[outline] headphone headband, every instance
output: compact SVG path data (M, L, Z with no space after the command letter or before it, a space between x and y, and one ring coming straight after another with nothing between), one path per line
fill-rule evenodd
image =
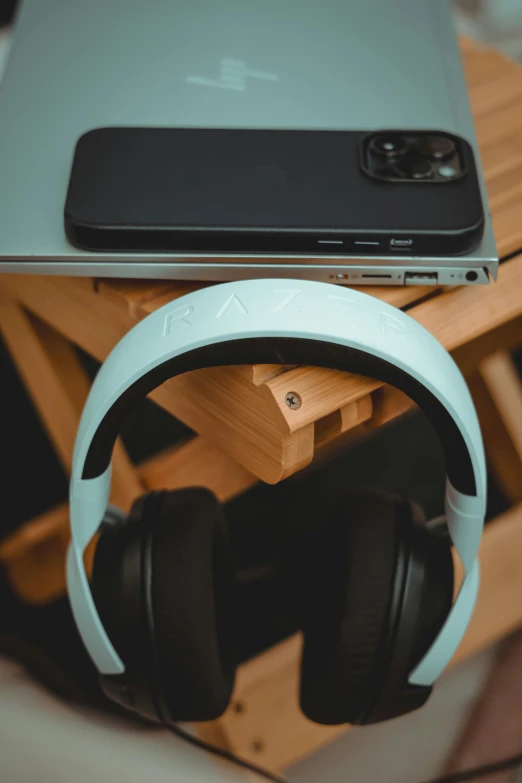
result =
M412 683L431 684L449 661L470 619L478 587L478 568L476 560L485 511L486 472L481 433L471 397L461 373L447 352L429 333L406 314L366 294L313 282L254 280L208 287L163 306L135 326L114 348L97 375L84 408L75 445L70 492L72 540L68 555L67 573L72 609L86 645L100 671L111 675L125 670L98 617L83 565L83 551L102 521L107 506L110 488L110 456L123 419L136 402L168 378L186 371L210 366L253 363L312 364L362 373L389 383L406 392L422 408L434 424L442 442L447 464L446 510L451 537L467 573L457 599L437 639L409 678Z

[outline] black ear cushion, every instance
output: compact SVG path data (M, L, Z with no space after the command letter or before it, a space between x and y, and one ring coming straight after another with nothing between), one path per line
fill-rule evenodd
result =
M420 527L416 532L417 547L423 563L424 578L420 604L420 610L418 622L416 627L410 669L414 668L420 661L435 639L448 615L453 602L454 580L454 571L450 539L438 537L424 527Z
M302 710L311 720L328 725L359 721L366 707L367 695L373 679L382 675L382 668L387 663L387 647L390 624L390 608L396 570L401 515L412 513L409 504L383 495L362 493L351 498L341 500L330 513L319 536L310 565L311 574L307 588L308 604L305 610L300 702Z
M156 654L163 691L163 699L172 720L203 721L217 718L227 708L233 687L235 671L232 636L233 607L233 576L226 521L218 501L212 493L203 489L185 489L166 493L156 518L152 520L151 587Z

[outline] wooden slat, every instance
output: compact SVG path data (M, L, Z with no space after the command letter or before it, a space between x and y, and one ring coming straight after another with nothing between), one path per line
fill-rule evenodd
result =
M510 170L513 165L518 166L522 156L522 138L519 134L506 139L502 139L501 142L485 149L481 150L481 156L486 182L489 189L489 184L496 177Z
M43 326L39 335L28 316L16 303L3 300L0 304L0 326L5 342L36 408L64 469L69 473L72 465L72 454L79 418L79 413L72 394L72 388L62 384L61 371L74 375L75 358L73 350L66 344L60 344L60 338L54 342L52 332L45 332ZM80 407L86 398L81 388L79 402ZM81 381L76 375L76 390Z
M7 346L41 419L46 431L67 474L71 471L73 449L80 417L89 389L89 380L73 348L63 337L43 322L26 314L15 302L4 299L0 300L0 327ZM144 490L120 440L119 439L114 450L111 501L125 510L129 509L132 501Z
M517 201L522 202L522 189L520 183L522 176L522 153L520 158L512 160L511 167L502 174L491 180L488 184L489 201L493 214L500 213L501 208L509 205Z
M398 308L402 309L409 305L434 293L443 290L436 286L354 286L353 289L372 296L388 303Z
M225 502L236 496L256 483L256 477L222 451L201 437L198 436L179 446L175 446L149 459L139 466L139 472L148 490L171 489L190 486L201 486L212 490L221 502Z
M358 400L332 412L331 414L315 422L315 447L318 448L329 442L338 438L347 432L354 430L364 423L368 422L372 418L373 410L373 401L371 395L366 395Z
M116 298L101 296L96 293L92 279L31 275L17 275L5 274L0 277L0 286L14 299L18 299L26 307L55 329L99 361L103 361L114 346L135 324L135 320Z
M28 549L41 544L47 540L61 533L67 529L69 516L68 504L64 503L39 515L21 526L9 536L0 543L0 561L4 564L13 562L24 556Z
M124 279L99 279L95 281L96 292L103 297L111 298L126 309L131 318L138 320L148 313L142 309L151 301L168 294L170 302L192 291L199 284L188 282L174 282L166 280L159 281Z
M34 317L29 317L30 322L48 359L52 363L57 383L61 385L70 401L72 413L76 416L76 423L73 431L67 433L68 473L72 462L72 451L81 414L90 386L90 381L71 345L59 334L45 323ZM132 503L143 491L143 486L120 438L118 438L114 448L112 462L112 476L110 501L125 511L129 511ZM50 420L57 421L53 410L57 403L51 397L51 407L48 413ZM37 385L35 392L39 394Z
M388 386L384 386L374 391L372 395L373 405L373 413L368 423L370 427L375 428L381 426L391 420L415 407L411 399L398 389Z
M518 454L521 465L520 477L522 481L522 382L513 361L509 355L500 352L484 360L480 367L480 372L486 383L499 414L505 424L507 430L511 433L514 446Z
M293 368L293 366L287 365L276 365L272 364L268 365L248 365L243 367L242 370L255 386L259 386L281 374Z
M484 115L478 117L476 124L477 135L480 147L485 148L496 143L507 137L518 135L522 129L522 102L517 102L506 106L493 113Z
M469 380L469 384L478 413L486 446L489 467L505 495L512 502L522 502L522 382L509 355L498 352L482 362L479 368Z
M68 504L64 503L39 515L21 526L0 544L0 561L7 579L16 595L24 601L33 605L42 605L55 600L64 595L66 588L65 559L70 537L69 514ZM91 574L97 539L96 535L88 546L84 554L84 558L87 574Z
M20 528L0 545L0 560L7 578L12 588L21 599L33 605L39 605L53 600L64 594L65 585L65 557L69 536L69 513L67 504L62 504L32 520Z
M475 120L483 116L494 113L510 104L519 103L522 99L522 81L520 67L512 63L501 70L498 77L493 81L477 84L470 91L470 103Z
M490 82L495 81L508 70L516 67L513 62L498 52L490 49L482 49L474 52L467 53L463 60L463 66L467 84L470 91L479 85L483 85Z
M368 394L381 384L365 377L333 370L305 367L299 367L274 377L265 383L264 387L271 396L281 413L280 423L284 422L285 431L294 432ZM287 406L286 397L291 393L297 395L301 401L301 408L294 410Z
M478 371L467 379L479 418L485 443L489 469L494 476L500 488L506 497L512 500L522 500L522 485L520 455L517 453L510 435L496 408L487 385Z
M189 373L168 381L150 396L159 404L241 464L250 472L268 483L275 483L310 463L313 457L314 443L314 426L310 424L289 434L281 413L270 394L263 387L257 388L246 379L244 374L234 368L217 367Z
M483 359L501 349L507 351L514 349L521 344L522 326L522 316L500 325L481 335L460 347L453 352L454 357L465 376L473 373Z
M521 217L522 211L521 200L515 199L511 202L504 204L493 213L493 223L496 239L498 252L500 257L507 256L522 248L522 224Z
M142 318L154 311L176 299L195 290L212 285L212 283L203 284L199 282L179 282L172 286L172 289L155 298L143 303L140 307L137 312L138 317Z

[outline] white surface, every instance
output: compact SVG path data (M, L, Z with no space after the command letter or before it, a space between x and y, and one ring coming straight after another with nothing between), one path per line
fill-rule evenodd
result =
M112 717L62 702L34 682L19 665L0 657L0 780L4 783L142 783L231 783L241 780L257 783L262 781L253 775L243 779L231 765L217 767L211 756L182 742L168 732L160 729L145 729ZM358 728L287 770L289 778L297 783L418 783L438 773L481 687L490 665L492 652L486 651L443 677L428 705L420 711L388 723L372 727Z
M131 329L113 349L96 376L83 411L75 444L70 489L72 542L67 557L67 584L74 616L85 644L99 671L106 674L122 674L124 666L103 627L92 598L83 563L83 552L103 519L110 491L110 467L98 477L82 480L84 464L91 443L105 415L124 392L145 374L169 360L207 345L216 345L246 338L288 337L322 341L354 348L382 359L400 368L432 393L446 408L461 433L469 453L476 483L476 497L465 496L446 482L446 510L450 534L465 571L463 583L447 619L435 641L411 676L416 684L432 684L451 659L467 626L475 601L478 584L478 568L474 566L481 535L486 503L486 466L480 428L469 390L455 362L431 334L406 314L374 298L356 291L342 291L333 286L310 282L259 280L225 284L200 290L166 305L148 316Z
M60 701L33 681L20 666L6 659L0 659L0 780L4 783L134 783L237 783L251 779L230 765L218 765L215 759L164 730L145 728Z
M480 0L470 9L466 3L459 0L454 0L458 10L456 17L458 29L465 34L470 35L502 51L510 57L522 60L522 0Z

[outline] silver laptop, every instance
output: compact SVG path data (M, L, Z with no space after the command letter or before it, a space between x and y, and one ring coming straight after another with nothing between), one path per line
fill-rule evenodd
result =
M263 277L291 277L355 284L480 284L495 279L498 261L477 144L449 4L444 0L287 0L150 0L24 0L20 7L0 93L0 271L95 276L215 280ZM256 247L255 237L245 245L188 246L128 247L78 247L67 238L64 226L64 209L77 142L85 133L97 129L151 129L264 132L263 139L298 131L310 137L343 138L339 134L357 131L386 157L386 134L403 138L407 132L437 132L461 139L471 151L484 215L483 229L472 250L457 254L419 252L409 239L376 240L340 240L332 225L313 246ZM262 187L281 188L280 169L267 166L264 158ZM452 168L442 162L435 168L439 179ZM433 184L432 192L450 191L452 184ZM411 193L415 191L415 167L410 167Z

